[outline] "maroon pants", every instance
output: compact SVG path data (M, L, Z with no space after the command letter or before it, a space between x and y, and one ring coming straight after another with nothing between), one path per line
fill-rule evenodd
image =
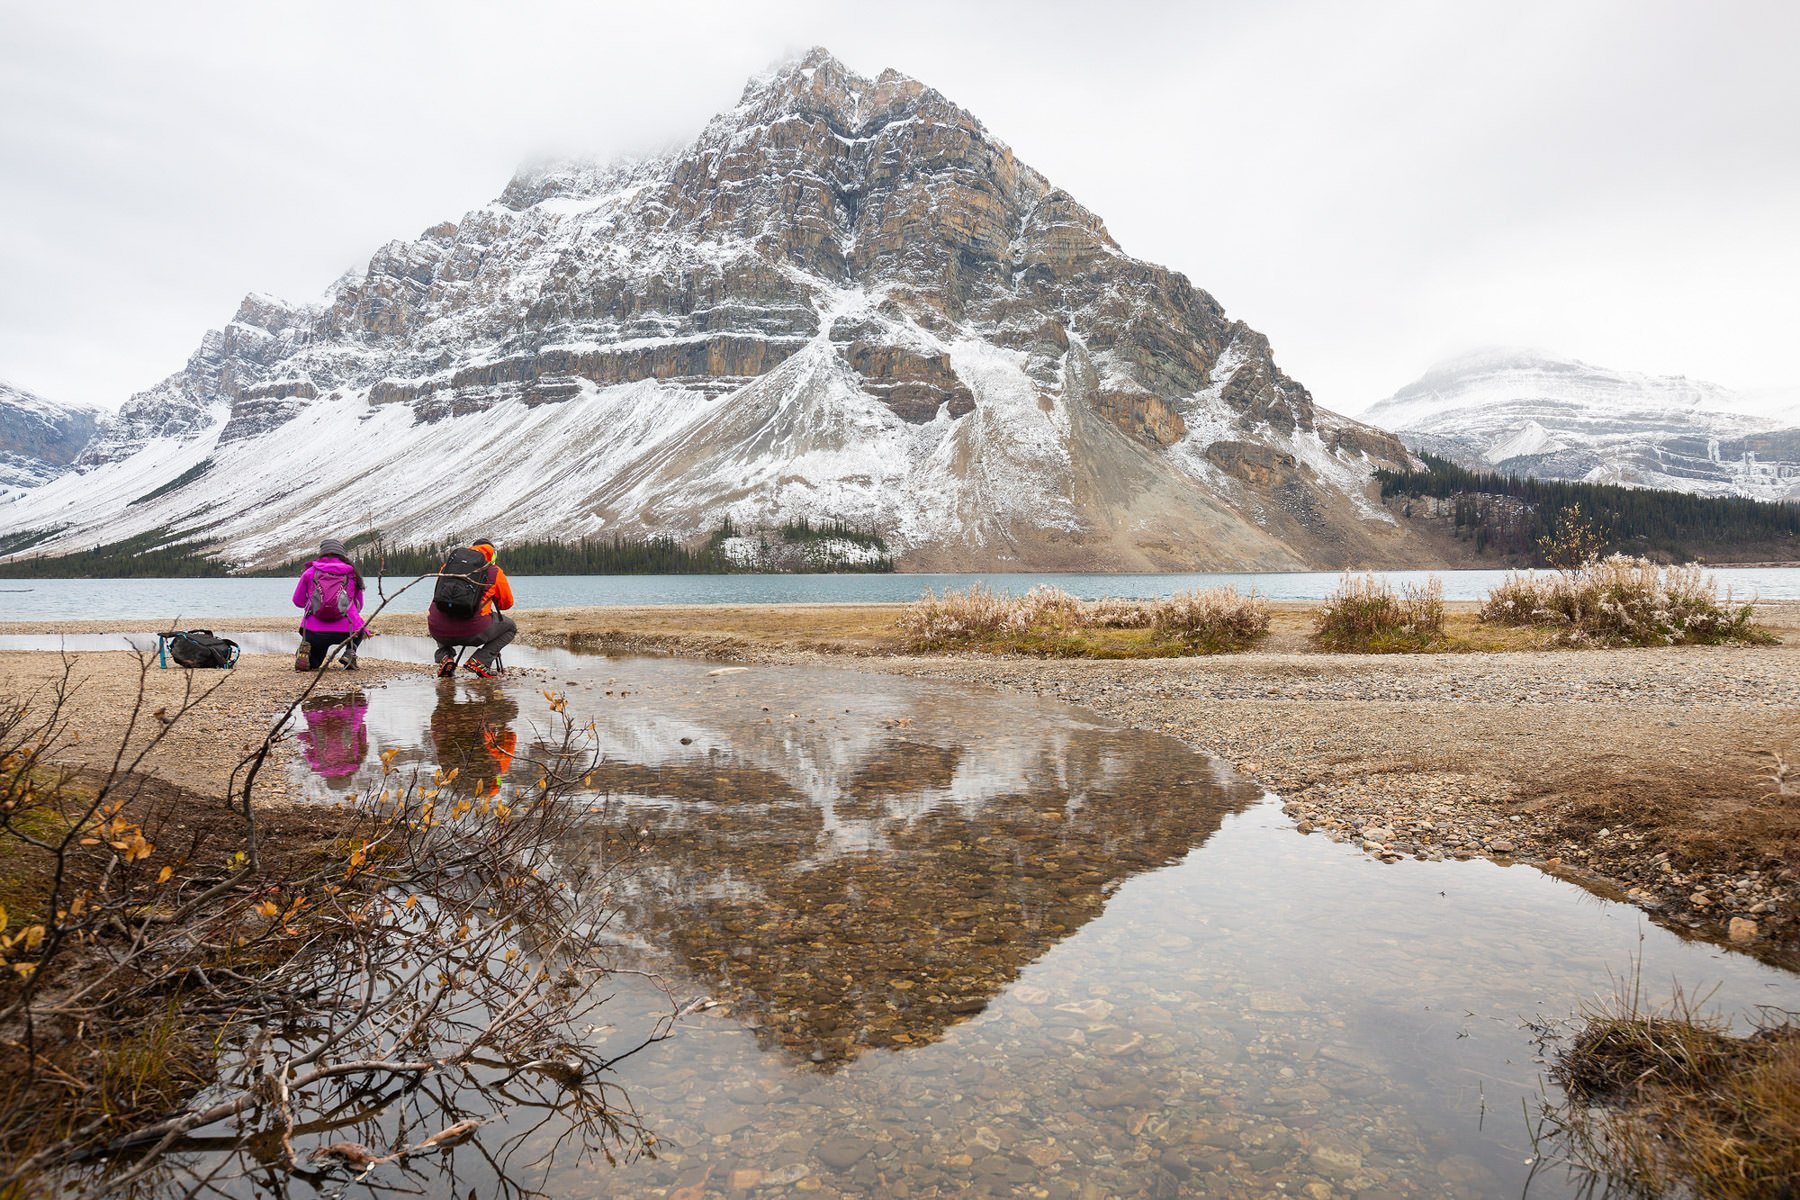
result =
M434 607L428 615L428 631L437 643L435 658L440 663L453 658L458 647L473 646L477 648L470 657L489 667L497 665L502 650L514 640L517 632L516 623L509 617L499 612L464 620L450 618Z

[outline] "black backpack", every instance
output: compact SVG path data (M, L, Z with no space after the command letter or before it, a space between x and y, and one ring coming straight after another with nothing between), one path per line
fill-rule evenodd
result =
M474 618L478 614L482 600L490 581L490 564L481 552L470 546L453 550L440 568L433 595L433 605L448 617L463 620Z
M216 669L233 667L241 651L237 643L229 639L216 636L209 630L171 631L160 636L166 641L169 656L180 666L188 668Z

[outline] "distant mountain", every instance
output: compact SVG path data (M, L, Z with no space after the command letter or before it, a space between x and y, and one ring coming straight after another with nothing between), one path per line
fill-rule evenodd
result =
M1730 403L1738 410L1748 415L1767 418L1786 428L1800 427L1800 386L1780 388L1761 388L1733 393Z
M16 489L33 488L50 481L70 468L91 438L99 415L95 409L53 403L23 389L0 380L0 497Z
M1463 356L1435 366L1420 379L1367 409L1361 419L1397 433L1410 448L1435 453L1468 468L1520 475L1773 500L1800 499L1800 404L1784 412L1778 396L1743 397L1716 384L1611 370L1523 349L1494 349Z
M79 477L54 482L13 505L9 525L52 532L32 552L58 553L150 535L202 542L230 563L270 563L306 549L321 537L378 527L394 542L432 544L480 531L501 539L663 534L696 539L728 517L742 530L802 519L877 529L905 567L1272 568L1431 562L1430 552L1372 499L1371 469L1408 458L1394 437L1325 411L1275 364L1268 342L1177 273L1127 256L1095 215L1020 161L973 116L927 86L891 70L869 80L818 49L759 78L687 148L646 162L549 164L519 173L494 202L380 251L311 306L253 294L176 374L130 400L81 456Z

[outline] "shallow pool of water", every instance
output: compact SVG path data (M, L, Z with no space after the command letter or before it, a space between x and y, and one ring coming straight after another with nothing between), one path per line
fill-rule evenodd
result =
M385 750L401 765L459 765L469 783L510 778L551 721L541 688L562 689L607 756L594 784L615 799L587 834L598 841L648 829L649 854L620 897L620 961L657 971L678 997L713 996L719 1007L686 1018L677 1035L618 1065L617 1076L658 1153L616 1166L556 1159L531 1183L549 1197L773 1195L796 1189L829 1195L1236 1196L1475 1196L1576 1194L1562 1174L1534 1171L1528 1109L1547 1087L1528 1022L1563 1019L1637 970L1653 997L1680 986L1737 1015L1763 1004L1800 1009L1800 978L1651 926L1640 913L1533 870L1478 861L1381 865L1341 844L1296 833L1274 800L1171 739L1118 728L1060 705L853 672L760 668L729 672L683 660L602 660L523 650L512 661L531 672L504 685L416 678L358 690L339 676L307 707L295 771L319 798L372 785ZM647 1027L668 999L644 977L613 978L607 1019L618 1032ZM457 1155L458 1194L496 1190L477 1155ZM530 1135L546 1151L555 1130Z

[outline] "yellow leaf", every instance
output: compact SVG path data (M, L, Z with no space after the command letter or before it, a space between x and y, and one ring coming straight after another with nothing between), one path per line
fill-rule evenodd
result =
M263 917L272 919L280 913L280 906L271 900L266 900L255 905L254 911Z
M410 895L407 899L404 907L409 910L413 909L417 906L418 898L416 895Z
M165 866L160 870L157 880L158 884L163 884L169 881L172 876L172 866Z
M0 932L4 931L8 922L8 915L4 906L0 904Z

